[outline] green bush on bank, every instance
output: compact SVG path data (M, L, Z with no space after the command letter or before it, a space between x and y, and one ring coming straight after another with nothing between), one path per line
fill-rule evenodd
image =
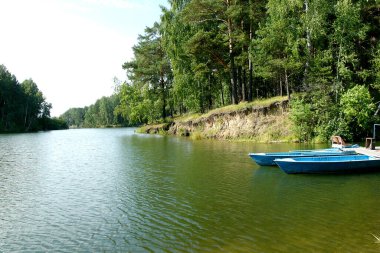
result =
M339 135L349 141L361 139L370 134L371 126L376 120L374 113L376 108L368 88L362 85L355 85L342 94L342 96L335 103L331 97L323 96L318 99L314 96L306 94L301 94L293 98L291 102L290 117L293 123L293 129L297 139L301 141L325 142L333 135Z

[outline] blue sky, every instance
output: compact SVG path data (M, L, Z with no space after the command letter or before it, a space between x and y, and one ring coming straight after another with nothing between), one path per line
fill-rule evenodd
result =
M145 26L150 26L159 19L161 12L159 5L168 6L167 0L6 0L0 0L0 29L1 33L0 46L0 63L6 66L11 73L15 75L20 82L31 77L37 84L49 102L53 104L52 115L58 116L71 107L82 107L94 103L99 97L112 95L113 90L113 77L125 80L125 72L121 69L121 65L133 57L132 46L137 43L138 34L143 34Z

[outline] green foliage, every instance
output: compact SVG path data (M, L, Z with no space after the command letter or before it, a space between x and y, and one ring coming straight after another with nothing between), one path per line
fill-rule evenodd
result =
M296 138L300 141L327 141L333 135L340 135L348 139L352 137L349 130L348 125L341 117L336 107L332 105L331 101L329 101L328 97L320 97L319 103L306 97L302 98L294 98L291 102L290 118L293 124L293 131Z
M21 87L23 92L26 96L24 108L24 128L28 131L36 128L36 124L38 124L37 119L41 114L46 114L46 113L50 114L49 109L44 104L45 100L43 97L42 93L38 88L36 84L30 79L23 81Z
M170 92L172 81L172 72L169 61L163 47L164 42L162 38L159 24L155 23L153 27L146 27L144 35L140 35L138 39L138 44L133 47L135 59L129 62L124 63L123 67L127 72L129 81L131 80L133 88L141 90L144 94L144 97L142 105L137 105L138 108L123 108L137 114L130 118L138 119L141 111L155 112L154 107L159 106L161 113L161 118L165 119L167 115L168 107L168 95ZM126 91L126 96L132 94L132 98L136 97L138 91L134 92ZM149 114L146 116L155 118L156 115ZM120 112L126 116L127 112ZM123 97L123 91L120 95ZM126 100L127 98L122 98L122 100ZM119 111L123 109L120 107Z
M72 127L79 128L83 127L84 119L86 111L84 108L71 108L68 110L59 117L60 119L64 120L67 124L68 126Z
M129 80L119 85L115 95L101 98L94 104L84 108L72 108L60 117L72 127L101 127L115 125L134 125L167 121L168 116L197 113L215 112L217 108L233 104L238 105L226 108L238 108L248 102L279 96L295 97L291 104L291 116L297 137L301 140L327 140L333 133L349 138L358 138L366 134L372 122L373 105L371 100L380 100L380 52L379 35L380 5L378 1L331 0L291 0L287 1L269 0L170 0L168 8L163 7L160 21L145 29L133 48L134 58L123 65ZM49 119L51 106L45 99L32 80L26 80L21 84L1 65L0 70L0 131L27 131L41 128L41 119ZM294 95L303 94L298 98Z
M303 33L301 19L303 5L303 1L279 2L275 0L270 0L267 2L268 14L266 22L257 32L257 37L253 42L254 52L255 66L257 70L256 75L266 78L280 78L286 87L287 96L290 96L289 91L291 84L288 78L299 75L302 68L305 64L306 59L303 55L302 49L305 47L305 41L302 37Z
M237 1L223 0L183 0L169 2L170 6L166 8L162 7L161 21L146 29L134 47L134 58L123 65L128 75L128 84L121 85L119 90L120 102L116 107L115 114L134 124L149 123L164 121L167 116L196 113L204 113L228 105L265 98L295 94L299 92L303 96L291 102L291 115L297 136L301 140L328 140L332 134L340 134L347 138L357 138L365 133L371 122L371 108L352 112L349 106L355 106L356 97L368 99L360 88L350 89L359 84L366 89L371 88L371 98L380 99L380 60L378 43L380 31L378 20L380 20L379 5L378 1L328 0L294 0L288 1L266 0L241 0ZM92 122L96 122L96 117L87 119ZM357 113L354 118L351 113Z
M379 92L380 92L380 42L377 46L376 50L374 50L372 62L372 73L374 77L374 81L371 86Z
M40 125L42 130L55 130L68 129L69 127L67 123L63 119L52 117L54 118L43 118L39 119L39 123Z
M115 114L120 115L133 125L137 125L143 123L152 123L160 118L161 114L160 113L161 111L159 106L157 107L154 106L154 102L147 97L144 97L144 92L148 91L141 90L134 86L129 85L125 83L121 87L120 91L121 103L116 107Z
M351 141L353 138L351 126L343 119L341 114L337 114L329 113L331 117L320 122L320 123L315 130L316 131L316 135L315 139L324 142L330 140L331 136L333 136L338 135L342 137L346 140Z
M303 141L309 141L312 139L315 125L314 113L310 104L306 103L300 99L292 99L291 104L290 117L293 123L293 130L295 134L295 137Z
M365 86L357 85L342 94L339 104L331 108L329 111L328 117L322 119L318 125L317 132L316 130L318 136L325 140L329 139L333 135L339 135L350 141L350 140L357 139L368 134L371 128L371 124L374 123L374 114L375 106L368 90Z
M337 93L341 92L345 88L350 87L357 71L359 61L356 47L356 43L359 43L365 39L368 28L362 21L360 15L360 7L358 4L354 4L351 0L341 0L336 3L334 7L336 18L332 26L333 32L330 37L332 52L336 58L335 67L336 74L335 83L335 92Z
M117 93L109 97L103 97L99 99L93 104L87 107L81 108L71 108L61 115L59 118L65 122L69 127L76 128L97 128L101 127L122 126L128 126L129 122L119 115L118 115L116 107L120 106L120 97Z
M21 84L17 81L16 77L9 72L4 65L0 65L0 132L22 132L43 130L56 129L64 129L66 126L62 124L55 124L56 122L50 118L50 110L52 105L46 101L42 93L38 88L36 83L32 79L24 80Z
M355 129L355 134L360 134L371 128L370 127L370 123L373 123L373 118L375 107L370 94L368 88L361 85L357 85L352 88L346 91L341 97L340 104L344 119L351 128Z
M300 141L308 141L315 139L327 141L333 135L339 135L343 137L347 140L357 139L361 136L367 135L371 128L374 118L373 118L375 107L368 89L365 86L357 85L348 90L341 96L339 104L333 103L331 97L319 93L319 96L307 96L302 99L293 99L291 103L291 119L293 123L296 136Z

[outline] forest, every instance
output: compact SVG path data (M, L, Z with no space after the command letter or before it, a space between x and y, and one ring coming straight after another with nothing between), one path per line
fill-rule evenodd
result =
M177 115L196 112L203 113L222 106L277 96L287 96L290 101L290 118L293 122L295 134L300 141L327 140L332 134L339 134L349 140L361 138L371 132L371 125L379 119L374 115L380 96L380 1L372 0L232 0L169 0L167 7L161 6L161 19L139 35L137 44L133 48L134 58L122 65L128 76L126 81L118 85L115 95L119 103L114 107L113 115L124 119L126 125L161 122Z
M115 113L115 108L120 104L119 95L115 94L109 97L103 97L99 99L93 104L89 106L82 108L71 108L61 115L60 119L64 120L70 127L75 128L92 128L109 127L113 127L132 126L128 121L119 114Z
M19 83L15 76L10 73L4 65L0 65L0 132L26 132L44 130L49 130L66 129L68 127L65 121L55 118L51 118L50 115L51 104L47 102L43 94L38 88L36 83L31 78Z

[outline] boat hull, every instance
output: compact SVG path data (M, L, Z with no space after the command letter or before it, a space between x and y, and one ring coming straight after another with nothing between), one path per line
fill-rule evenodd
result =
M309 150L305 151L294 151L288 152L266 153L250 153L249 155L258 165L265 166L275 166L276 164L274 160L277 159L286 158L307 157L331 156L352 155L356 155L356 151L329 151L331 150L323 151L324 150L316 151L312 151Z
M276 159L275 162L283 171L289 174L304 173L334 173L357 172L363 172L380 171L380 158L377 158L365 155L357 155L355 156L346 156L312 157L302 157L294 158Z

